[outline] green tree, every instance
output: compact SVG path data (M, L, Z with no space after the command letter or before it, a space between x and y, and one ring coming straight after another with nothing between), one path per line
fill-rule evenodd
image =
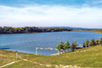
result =
M1 26L0 28L0 32L2 35L3 31L3 28Z
M67 41L65 44L65 49L69 49L70 47L70 43Z
M102 45L102 36L100 39L100 45Z
M89 41L87 39L85 43L86 47L88 47L89 43Z
M62 42L61 43L57 45L56 49L60 51L63 50L67 49L66 48L65 44Z
M74 41L71 46L71 50L74 51L76 49L77 45L78 44Z
M87 47L86 46L84 41L83 44L83 48Z
M89 45L91 46L95 46L96 44L95 45L95 40L93 38L91 41L90 39Z
M98 38L95 42L96 45L99 45L99 41Z

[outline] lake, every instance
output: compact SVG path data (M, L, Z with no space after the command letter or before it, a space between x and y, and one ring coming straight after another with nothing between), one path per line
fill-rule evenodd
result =
M74 41L76 41L78 45L83 44L84 41L88 39L88 40L95 39L100 39L101 36L102 38L102 33L86 32L48 32L44 33L36 33L20 34L8 34L0 35L0 48L3 49L9 50L22 52L26 53L30 53L35 54L35 49L36 47L41 48L53 48L55 49L58 43L59 44L62 40L62 42L66 43L64 42L69 41L71 43ZM45 55L50 55L56 53L58 52L54 50L44 50L46 49L42 50L38 49L38 54Z

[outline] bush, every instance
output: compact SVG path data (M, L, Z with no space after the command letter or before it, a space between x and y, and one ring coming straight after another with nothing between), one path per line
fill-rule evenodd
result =
M83 44L83 48L87 47L85 45L85 41Z
M70 48L70 43L68 41L65 43L66 49L68 49Z
M56 49L60 50L59 51L67 49L66 48L66 47L64 43L62 41L61 43L57 45Z
M71 46L71 50L74 51L75 51L76 47L77 47L77 43L74 41Z
M102 36L100 39L100 45L102 45Z
M95 40L93 38L91 41L90 39L89 45L91 46L95 46L96 44L95 45Z
M97 45L99 45L99 40L96 40L95 43Z
M89 41L87 39L85 43L86 47L89 47Z

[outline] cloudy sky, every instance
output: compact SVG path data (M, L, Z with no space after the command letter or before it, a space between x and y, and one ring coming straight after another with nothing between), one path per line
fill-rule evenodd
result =
M0 26L11 26L16 27L33 26L38 26L36 27L45 26L66 26L75 27L92 28L102 28L102 0L0 0Z

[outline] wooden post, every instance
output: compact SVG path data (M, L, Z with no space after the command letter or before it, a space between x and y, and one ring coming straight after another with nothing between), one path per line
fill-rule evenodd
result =
M37 54L38 48L36 48L36 56Z
M60 53L58 49L58 51L58 56Z
M18 52L16 50L16 60L18 60Z

